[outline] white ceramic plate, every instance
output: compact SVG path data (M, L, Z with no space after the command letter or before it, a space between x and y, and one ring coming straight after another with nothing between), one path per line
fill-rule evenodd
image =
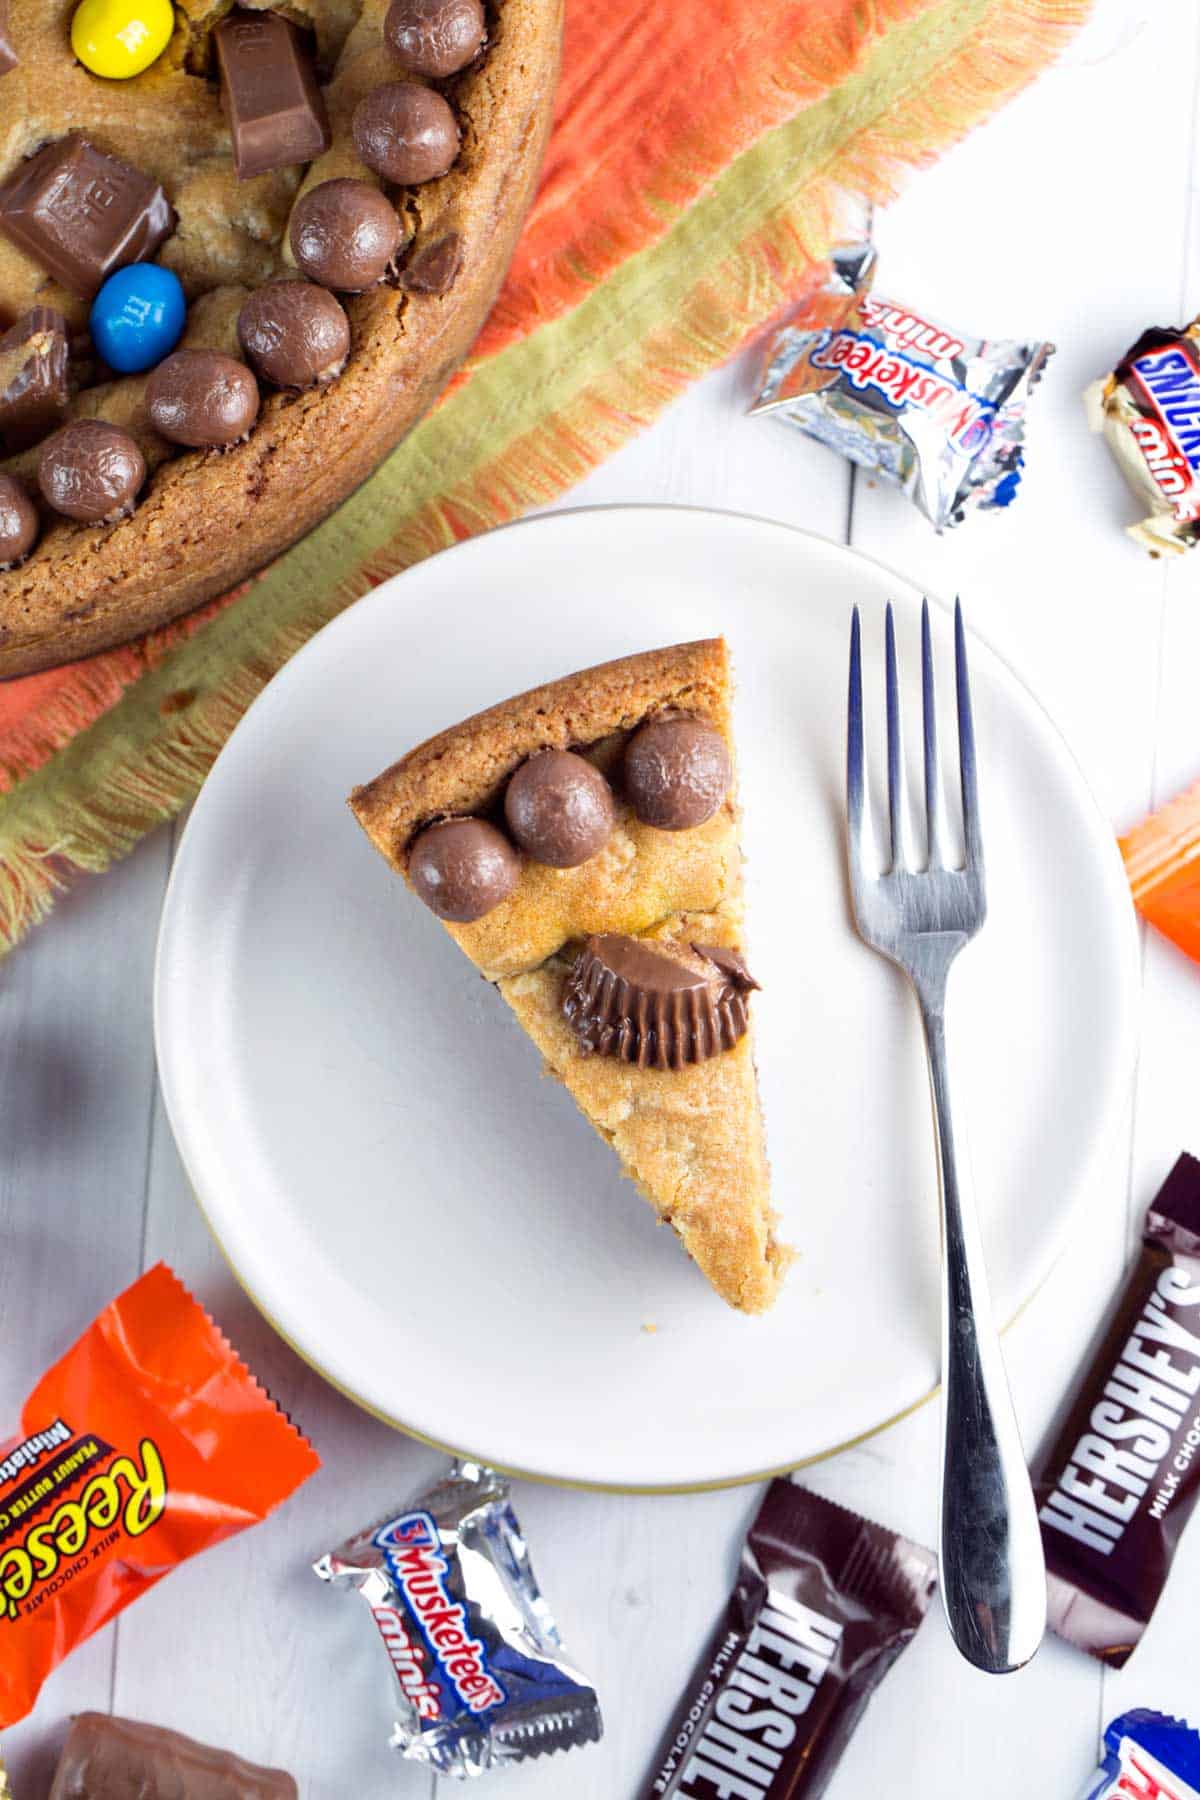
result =
M303 1355L362 1404L416 1433L530 1474L625 1487L723 1483L822 1454L885 1422L926 1395L938 1376L937 1209L926 1080L915 1012L901 979L852 933L841 858L844 697L850 606L863 606L873 737L882 739L882 608L894 599L908 674L917 676L919 597L900 577L846 549L777 524L683 509L620 507L547 516L466 543L388 582L329 626L280 673L242 722L206 783L182 842L162 919L155 1005L160 1076L181 1154L213 1229L254 1300ZM730 639L739 681L737 716L760 1067L777 1205L800 1258L772 1315L750 1320L725 1309L633 1190L488 986L371 848L343 803L350 787L441 726L552 676L635 650L718 632ZM991 917L952 985L954 1067L967 1092L984 1229L999 1316L1009 1318L1047 1273L1118 1105L1132 1062L1137 961L1131 907L1113 838L1055 728L1011 672L978 640L971 642ZM945 698L952 688L948 619L936 623Z

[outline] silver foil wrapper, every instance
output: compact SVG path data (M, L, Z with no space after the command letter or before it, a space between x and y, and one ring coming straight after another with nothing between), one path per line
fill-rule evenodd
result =
M405 1755L449 1776L470 1777L495 1767L598 1740L603 1728L595 1689L565 1660L555 1622L538 1586L504 1479L480 1464L458 1461L442 1481L398 1512L361 1531L313 1565L322 1580L355 1590L369 1609L391 1670L394 1719L390 1743Z
M884 481L903 490L939 531L960 522L969 508L1006 507L1015 496L1022 471L1026 401L1055 346L1047 343L972 338L948 329L909 308L871 294L877 256L871 246L859 244L834 252L828 281L768 338L751 413L766 413L835 450Z

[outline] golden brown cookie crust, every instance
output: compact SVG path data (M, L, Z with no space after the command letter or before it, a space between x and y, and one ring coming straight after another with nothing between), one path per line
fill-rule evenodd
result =
M574 945L591 933L611 932L743 949L742 868L734 794L704 826L671 833L641 825L617 791L616 825L606 849L575 869L553 869L524 857L514 893L477 922L445 927L483 974L494 982L545 1060L664 1222L669 1222L712 1285L732 1307L760 1313L774 1301L792 1254L775 1240L768 1170L753 1058L753 1029L731 1050L680 1071L641 1069L613 1058L583 1054L561 1011L562 988ZM704 718L723 733L733 755L728 654L719 638L654 650L572 674L492 707L429 739L350 797L351 808L380 853L403 876L412 837L430 820L450 814L496 812L505 781L525 757L542 748L583 750L602 766L613 764L629 734L648 717L673 709Z
M550 123L561 33L561 0L498 0L486 59L447 88L464 125L463 152L449 176L397 197L421 245L452 225L464 240L463 270L446 296L406 294L388 285L346 300L353 345L346 371L327 388L292 396L265 391L261 419L247 442L226 453L170 456L145 416L142 376L82 390L71 415L108 417L136 435L152 473L133 517L112 527L78 526L48 514L42 541L25 565L0 577L0 678L48 667L134 637L225 591L282 551L344 500L431 405L471 346L502 281L533 192ZM92 81L61 48L75 0L13 0L14 37L24 57L0 89L0 179L40 142L81 125L96 142L159 177L180 208L181 231L164 246L161 261L176 263L192 303L186 341L238 353L234 326L245 292L273 272L286 271L286 222L299 189L336 174L366 175L349 147L349 119L360 88L397 74L380 46L385 0L315 0L281 9L322 24L338 61L328 92L334 143L303 180L293 170L230 187L227 138L214 88L167 62L120 86ZM0 324L36 303L58 305L79 325L81 305L0 240ZM141 89L151 118L169 108L188 158L183 176L136 109ZM228 7L190 0L183 9L196 32ZM37 450L0 460L0 469L31 478ZM222 148L209 169L201 150L215 142ZM236 231L226 216L231 204L240 209ZM181 37L167 58L184 55Z

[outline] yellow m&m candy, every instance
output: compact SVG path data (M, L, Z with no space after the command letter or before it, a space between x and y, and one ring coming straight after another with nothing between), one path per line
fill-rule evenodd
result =
M174 29L174 12L169 0L83 0L74 14L71 31L72 48L81 63L93 73L110 79L127 79L143 71L164 52Z

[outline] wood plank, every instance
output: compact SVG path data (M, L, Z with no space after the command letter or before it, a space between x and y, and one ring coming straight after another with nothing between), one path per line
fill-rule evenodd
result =
M1196 1073L1200 1065L1200 968L1154 931L1145 928L1143 1047L1137 1090L1136 1136L1130 1197L1129 1241L1135 1243L1145 1209L1181 1148L1200 1156L1200 1125L1196 1105ZM1200 734L1197 730L1200 621L1196 552L1163 569L1156 754L1152 787L1143 804L1157 807L1200 778ZM1144 1641L1125 1671L1105 1677L1105 1717L1110 1717L1132 1705L1149 1704L1196 1720L1194 1598L1200 1576L1200 1528L1194 1525L1180 1547L1170 1581ZM1200 19L1191 20L1197 77L1187 166L1194 176L1177 229L1183 252L1182 275L1174 306L1143 322L1183 323L1200 308L1200 222L1196 215L1194 177L1200 163ZM1134 824L1142 805L1121 814L1121 828Z
M167 868L168 836L159 832L102 882L87 883L63 900L52 919L6 962L0 984L0 1189L0 1313L3 1347L0 1370L0 1434L15 1428L27 1391L138 1271L143 1226L151 1097L154 1079L150 999L155 930ZM104 1630L72 1656L50 1680L35 1714L3 1735L3 1753L18 1794L45 1793L69 1713L84 1707L108 1707L115 1655L114 1635Z

